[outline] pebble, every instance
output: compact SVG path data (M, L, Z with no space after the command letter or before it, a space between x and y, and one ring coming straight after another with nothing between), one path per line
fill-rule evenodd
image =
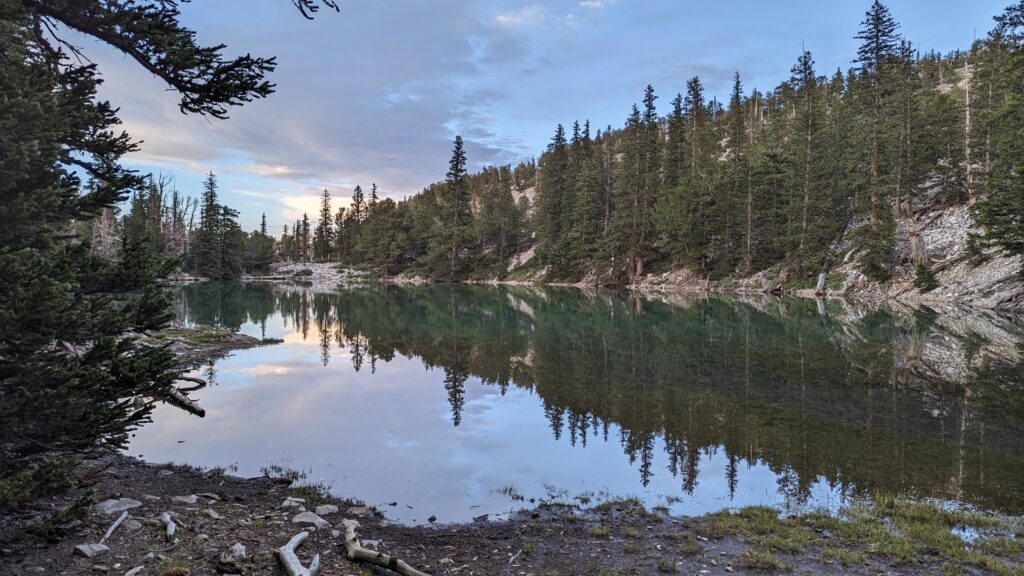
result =
M315 508L315 513L322 516L325 515L337 513L339 510L338 506L328 504L326 505L320 505Z
M222 515L221 515L211 508L207 508L205 511L206 514L213 519L217 520L222 518Z
M350 507L347 513L359 516L363 516L367 515L371 513L371 509L367 507L361 506L355 507Z
M125 572L124 576L135 576L139 574L144 570L144 566L138 566L136 567L131 569L126 572Z
M167 476L168 475L172 475L173 473L173 471L172 470L164 469L159 472L159 475Z
M124 522L124 526L126 530L132 531L136 531L142 528L142 524L138 521L133 519L129 519Z
M333 530L332 529L331 534L333 538L337 538L341 536L341 532L338 530Z
M87 558L92 558L105 553L109 550L109 547L103 544L82 544L75 546L73 553L83 556Z
M246 559L246 548L243 544L239 543L235 543L230 549L230 553L234 558L241 559Z
M198 497L194 494L189 495L181 496L175 496L171 499L174 503L189 504L193 504L197 503Z
M142 506L142 502L129 498L118 498L116 499L108 499L96 505L96 511L99 513L108 515L122 512L134 508Z
M94 565L91 569L97 572L105 573L110 571L110 567L103 565Z
M162 497L147 494L142 496L144 499L150 501L160 501Z

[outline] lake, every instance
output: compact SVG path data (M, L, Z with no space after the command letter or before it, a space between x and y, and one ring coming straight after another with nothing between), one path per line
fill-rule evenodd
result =
M696 514L759 503L794 510L836 507L872 492L898 493L1012 514L1024 514L1024 319L984 311L757 297L674 295L648 296L616 291L459 285L314 287L257 284L195 284L182 288L175 306L183 323L216 325L255 336L283 339L285 343L237 352L197 372L211 378L211 386L194 394L208 414L201 419L164 404L133 439L128 451L149 461L232 467L238 475L253 476L274 463L307 472L309 481L325 483L333 493L379 506L390 519L410 523L465 521L487 513L495 517L542 500L593 504L615 497L637 497L649 506L664 505L677 514Z

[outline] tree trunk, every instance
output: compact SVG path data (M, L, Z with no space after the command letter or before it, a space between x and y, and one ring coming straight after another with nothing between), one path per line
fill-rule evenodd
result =
M930 260L920 232L914 231L908 234L908 238L913 261L915 265L924 265L926 266L930 264Z

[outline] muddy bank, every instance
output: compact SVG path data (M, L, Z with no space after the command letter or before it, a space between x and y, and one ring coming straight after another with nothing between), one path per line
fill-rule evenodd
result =
M319 553L322 574L389 574L347 560L342 524L345 519L358 521L357 533L364 546L394 556L429 574L560 574L709 574L787 572L814 574L862 573L934 574L942 570L981 574L1020 574L1024 553L1019 525L989 516L939 511L933 507L895 499L879 500L844 520L818 514L784 517L768 509L756 508L695 518L672 518L662 510L645 510L635 501L617 501L586 509L576 505L546 503L501 522L481 521L460 525L403 526L388 521L385 514L352 501L330 497L320 490L269 477L242 479L221 471L148 464L116 454L85 461L81 474L92 479L97 508L86 520L60 527L62 540L54 543L25 531L0 530L3 559L0 574L284 574L274 551L303 529L311 534L298 550L299 559L306 564ZM129 516L104 543L107 548L90 558L74 552L77 545L97 543L124 510ZM988 535L969 545L950 532L950 528ZM167 512L178 528L170 539L159 517ZM55 508L70 501L78 494L69 494L48 504Z

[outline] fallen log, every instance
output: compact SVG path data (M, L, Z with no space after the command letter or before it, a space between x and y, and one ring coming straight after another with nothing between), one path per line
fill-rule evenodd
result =
M391 570L403 576L430 576L414 568L402 560L362 547L356 535L355 530L360 524L355 520L345 519L343 523L345 530L345 543L347 550L347 558L352 561L363 562Z
M177 389L172 387L165 395L160 397L165 401L175 406L183 409L191 413L200 417L205 417L205 410L196 402Z
M304 567L295 552L296 548L303 543L310 533L306 531L302 531L294 536L283 546L275 550L279 560L289 576L316 576L319 569L320 561L320 557L317 553L310 564L309 568Z

